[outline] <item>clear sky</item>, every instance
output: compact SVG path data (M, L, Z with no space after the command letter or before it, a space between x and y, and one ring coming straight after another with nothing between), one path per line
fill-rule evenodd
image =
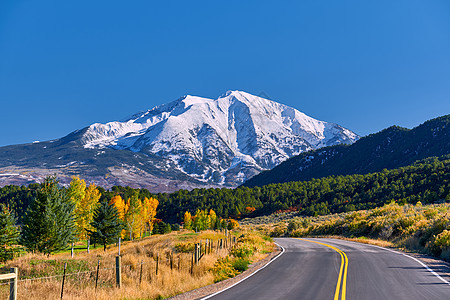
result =
M450 0L429 0L325 1L121 1L1 0L0 5L0 146L57 138L96 122L105 122L122 119L139 111L172 101L186 94L216 98L228 90L242 90L256 95L264 93L274 100L291 106L317 119L338 123L363 136L393 125L411 128L431 118L450 113Z

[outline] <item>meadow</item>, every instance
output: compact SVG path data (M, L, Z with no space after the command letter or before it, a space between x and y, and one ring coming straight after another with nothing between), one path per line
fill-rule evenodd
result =
M47 255L28 253L5 264L3 268L19 267L18 299L59 299L61 295L64 267L67 262L63 299L162 299L217 282L234 276L247 269L248 265L267 256L275 248L270 239L257 233L241 230L229 232L228 241L225 245L226 233L209 230L197 233L185 230L168 234L151 236L138 240L126 242L121 245L121 260L122 286L118 289L115 278L115 260L118 253L118 246L110 246L105 252L100 248L75 253L73 259L68 251L51 255ZM202 242L203 249L210 249L201 258L197 264L192 263L194 244ZM8 283L0 285L0 299L7 299L9 291ZM205 247L205 242L208 238L212 247ZM224 246L219 247L221 238ZM97 267L99 271L97 283Z

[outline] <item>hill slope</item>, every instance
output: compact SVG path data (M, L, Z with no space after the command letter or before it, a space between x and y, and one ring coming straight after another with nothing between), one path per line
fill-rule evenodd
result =
M342 145L327 147L313 151L305 152L286 161L269 171L265 171L247 181L243 185L250 187L267 185L265 184L308 180L333 175L365 174L380 171L385 168L390 169L406 166L418 160L433 156L439 156L450 154L450 114L428 121L412 130L395 126L386 129L378 133L367 136L360 139L352 145Z

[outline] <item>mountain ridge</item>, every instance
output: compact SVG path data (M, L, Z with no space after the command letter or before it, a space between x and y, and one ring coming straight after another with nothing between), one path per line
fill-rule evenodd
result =
M242 185L250 187L274 183L281 183L291 181L301 181L335 175L365 174L380 171L384 169L392 169L409 165L418 160L433 156L440 156L450 154L450 114L429 120L420 125L410 129L397 126L391 126L379 132L361 138L352 145L338 145L305 152L297 156L291 158L269 171L265 171L253 177Z
M162 180L188 181L191 187L218 186L235 187L264 169L269 169L292 156L305 151L328 145L343 143L352 143L359 138L355 133L336 124L314 119L289 106L240 91L229 91L217 99L211 99L187 95L176 100L132 115L120 121L114 121L103 124L97 123L75 131L60 139L26 145L18 145L0 148L0 173L7 173L9 167L17 166L37 168L42 171L46 169L59 169L63 166L77 167L80 173L88 164L92 168L88 171L96 176L94 181L99 181L98 176L108 176L112 174L111 168L123 168L124 176L130 176L126 166L143 172L139 182L155 175ZM3 155L9 151L22 153L21 157L14 155L8 157ZM105 156L111 156L111 164ZM59 151L64 155L54 155ZM32 152L24 151L33 148ZM26 157L33 157L33 161ZM50 159L52 164L45 160Z

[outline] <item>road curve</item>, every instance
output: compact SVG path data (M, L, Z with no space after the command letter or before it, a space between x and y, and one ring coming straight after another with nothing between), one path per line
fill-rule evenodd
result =
M320 299L406 299L411 300L425 299L450 300L450 285L433 274L418 262L407 256L382 248L364 244L334 239L307 239L279 238L274 240L285 249L285 253L262 270L231 288L209 298L213 300L224 299ZM345 270L345 263L348 263L347 274ZM348 258L347 262L344 255Z

